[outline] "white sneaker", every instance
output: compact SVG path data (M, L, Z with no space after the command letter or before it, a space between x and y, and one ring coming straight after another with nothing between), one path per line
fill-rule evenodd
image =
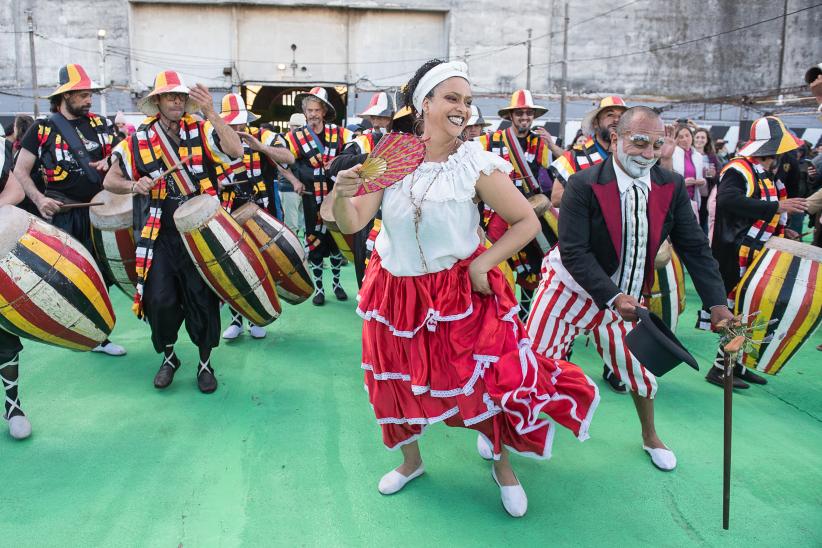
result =
M242 331L242 327L235 324L231 324L223 333L221 337L227 340L234 340L240 335Z
M497 479L493 463L491 469L493 479L500 488L501 498L503 506L507 513L513 517L522 517L527 511L528 502L526 493L520 484L509 486L502 486Z
M91 350L93 352L104 353L111 356L122 356L126 354L126 350L121 346L113 343L110 341L103 345L99 345Z
M250 325L249 332L252 338L257 339L261 339L266 337L267 333L264 327L254 325Z
M493 452L491 447L489 444L481 434L478 434L477 439L477 450L480 456L485 460L489 460L489 461L493 459Z
M27 438L31 435L32 429L31 425L28 419L25 415L16 415L8 420L9 431L11 436L15 439L21 440Z
M406 484L424 473L424 465L422 464L409 476L405 476L396 470L393 470L383 476L380 481L378 487L379 492L384 495L390 495L398 492L403 489Z
M676 468L677 462L675 455L672 451L666 448L651 448L643 445L643 449L648 453L654 465L659 469L665 471L670 471Z

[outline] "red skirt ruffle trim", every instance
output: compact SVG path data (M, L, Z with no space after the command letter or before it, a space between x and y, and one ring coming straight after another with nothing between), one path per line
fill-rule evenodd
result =
M502 273L495 267L487 277L495 295L487 296L472 292L468 268L472 260L486 250L480 247L470 258L458 262L450 269L422 276L396 277L381 267L381 258L373 252L359 296L358 314L364 319L362 365L365 372L365 385L387 448L394 449L418 439L426 426L438 422L478 430L489 442L497 459L503 446L517 453L538 458L550 458L556 423L566 427L581 441L587 439L590 422L599 401L598 387L575 365L565 361L548 359L534 355L525 328L516 315L520 307Z

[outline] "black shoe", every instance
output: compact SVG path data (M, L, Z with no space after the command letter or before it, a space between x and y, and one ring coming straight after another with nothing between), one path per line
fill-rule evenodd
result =
M347 294L341 286L338 286L334 288L334 292L335 296L338 301L346 301L348 298Z
M169 357L164 357L164 361L154 378L154 386L158 389L166 389L172 382L175 374L180 365L179 359L177 358L176 354L173 354Z
M755 373L751 370L741 365L737 365L734 370L734 377L742 380L752 384L763 385L767 384L767 380L761 376Z
M627 393L627 389L625 385L620 381L616 377L607 366L604 366L603 374L602 376L610 388L615 392L621 394Z
M209 366L204 366L201 364L198 372L197 379L199 390L203 393L209 394L215 392L218 386L218 383L213 371Z
M724 387L723 371L716 367L712 366L705 378L710 383L722 387ZM749 385L741 379L735 375L733 379L733 389L748 389Z
M316 293L312 300L313 305L318 306L323 306L325 302L325 297L323 293Z

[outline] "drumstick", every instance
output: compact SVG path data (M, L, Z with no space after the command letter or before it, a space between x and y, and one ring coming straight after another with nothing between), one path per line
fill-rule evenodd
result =
M65 204L60 207L60 211L65 210L97 206L104 205L104 202L91 202L89 203L77 203Z
M162 180L167 176L180 170L190 162L190 157L186 157L179 162L173 166L164 171L158 176L152 180L152 187ZM134 194L134 192L131 193Z

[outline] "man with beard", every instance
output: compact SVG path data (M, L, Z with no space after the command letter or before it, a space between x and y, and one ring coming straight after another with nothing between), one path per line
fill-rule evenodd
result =
M181 363L174 351L179 329L184 321L191 340L199 349L198 386L202 393L213 393L218 387L210 361L211 350L219 344L220 328L219 299L201 277L185 247L173 217L180 204L199 193L215 196L217 166L230 163L244 153L238 134L216 113L209 90L200 83L189 89L175 71L163 71L155 77L154 90L139 102L141 111L149 117L136 132L120 143L113 153L114 162L105 179L105 189L118 194L137 194L151 198L146 209L137 210L143 225L136 252L138 281L134 310L138 317L146 319L151 329L152 342L156 352L163 353L163 362L154 379L154 387L162 390L171 384ZM201 120L190 115L199 107L206 120ZM183 158L187 161L179 170L167 174L170 168L180 165Z
M348 143L339 157L335 159L329 170L329 176L335 179L338 172L355 166L364 162L370 152L377 146L383 135L389 131L394 113L394 100L385 92L380 92L373 95L369 105L359 116L370 123L371 127ZM373 248L374 241L381 225L379 212L376 217L361 230L353 234L353 248L355 271L358 287L362 285L366 264Z
M653 401L657 388L656 378L627 349L625 337L638 319L636 311L643 287L653 280L654 259L661 244L669 237L687 269L706 309L710 309L712 326L731 317L718 267L711 253L707 239L693 214L682 176L656 165L666 144L666 130L658 114L647 107L633 107L625 111L611 136L610 144L615 153L605 161L571 176L565 188L559 219L559 243L544 260L542 277L527 328L536 352L555 359L565 359L574 337L586 330L593 334L597 349L606 365L631 391L642 429L643 447L657 468L671 471L676 465L676 456L659 438L655 430Z
M551 194L551 202L554 207L559 207L564 189L570 176L579 171L600 163L610 156L610 134L616 127L622 114L627 108L622 98L618 96L609 96L602 99L597 108L587 113L582 122L582 133L587 137L584 144L575 146L561 155L551 164L549 171L554 181Z
M236 93L229 93L222 98L220 116L239 136L243 144L243 155L232 162L226 169L226 180L229 184L221 189L221 201L224 208L230 213L250 201L269 211L275 217L282 220L282 209L279 205L279 196L276 177L277 171L276 166L280 164L292 164L295 158L288 150L282 138L272 131L247 125L259 118L248 110L242 96ZM234 340L242 333L243 317L235 310L230 308L231 322L221 336L227 340ZM266 335L266 328L249 323L249 333L253 339L263 339Z
M551 162L552 154L562 154L562 148L556 146L547 130L543 127L532 128L534 120L547 112L547 108L535 105L530 90L523 89L513 92L509 106L499 110L499 116L511 122L511 127L481 136L478 140L486 150L493 152L511 163L514 168L511 177L515 185L527 198L542 193L538 178L540 168L547 169ZM509 261L517 277L517 283L520 287L520 317L524 322L527 317L533 292L539 281L539 272L543 257L556 242L556 236L545 221L541 219L542 231L538 236ZM493 243L507 228L507 224L487 207L483 217L488 239Z
M50 96L52 116L36 121L23 137L14 172L15 176L43 218L80 241L99 263L91 239L91 229L88 206L66 209L62 206L77 203L88 203L101 190L116 130L109 120L90 112L93 92L102 88L91 80L80 64L68 64L59 70L59 86ZM91 351L122 357L126 352L124 348L106 340ZM32 168L38 161L45 181L45 192L40 192L31 177Z
M350 130L330 123L336 116L336 111L328 99L328 93L324 88L314 87L309 92L296 95L295 102L301 106L307 122L305 127L291 131L285 135L290 151L295 155L294 173L311 194L303 195L303 207L305 220L306 242L309 252L309 260L315 284L315 294L311 302L316 306L322 306L325 302L323 282L323 258L329 257L332 274L332 288L336 298L341 301L347 300L347 295L340 283L340 271L343 261L340 251L320 216L321 204L333 187L333 183L327 171L334 159L353 137Z

